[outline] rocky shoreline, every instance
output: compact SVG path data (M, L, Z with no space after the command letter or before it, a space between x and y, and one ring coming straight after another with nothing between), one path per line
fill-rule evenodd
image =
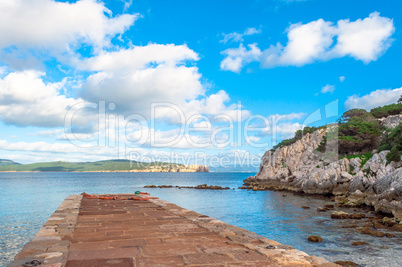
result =
M280 148L275 151L267 151L263 157L259 172L255 176L251 176L244 180L244 188L255 190L286 190L311 194L329 195L338 196L337 201L345 205L354 206L366 205L374 207L375 211L389 214L402 219L402 161L388 163L386 157L389 151L384 151L374 154L366 163L357 157L349 159L343 158L339 160L327 161L321 153L317 153L317 149L330 128L318 130L312 133L308 133L293 144Z

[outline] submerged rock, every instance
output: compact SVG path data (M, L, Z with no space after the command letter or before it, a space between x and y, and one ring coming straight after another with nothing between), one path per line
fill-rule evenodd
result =
M310 236L309 238L308 236L308 241L311 242L317 243L322 242L322 238L318 236Z
M345 225L340 228L356 228L359 226L357 225Z
M376 237L384 237L385 235L385 233L380 231L373 230L369 228L358 228L355 230L363 234L370 235Z
M367 242L355 241L351 244L354 246L358 246L367 245L369 244Z

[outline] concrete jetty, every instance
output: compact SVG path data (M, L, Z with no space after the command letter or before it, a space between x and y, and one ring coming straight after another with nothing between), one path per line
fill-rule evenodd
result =
M40 266L52 267L97 266L220 266L339 266L319 257L309 255L290 246L283 245L279 243L243 229L181 207L160 199L148 199L147 195L129 195L125 194L123 199L105 199L89 198L78 195L69 196L36 234L32 241L28 243L9 266L22 266L37 259L41 262Z

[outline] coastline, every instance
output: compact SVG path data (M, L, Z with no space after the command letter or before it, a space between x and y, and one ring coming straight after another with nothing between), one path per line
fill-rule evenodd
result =
M94 174L32 173L32 175L11 173L2 175L1 186L10 190L4 203L5 209L2 217L6 227L10 229L1 240L16 243L19 251L33 236L66 196L80 192L94 193L99 192L115 193L120 192L128 193L145 190L151 194L181 206L251 231L281 243L290 245L311 255L317 255L333 262L340 260L350 260L359 264L368 264L374 262L380 267L382 263L395 264L395 259L385 247L396 249L396 256L401 257L400 253L402 246L400 233L395 233L395 238L379 238L360 234L352 228L342 228L351 224L353 220L332 220L329 211L325 213L317 212L317 208L330 204L327 198L304 196L283 192L238 190L247 175L243 174L236 174L214 173L203 175L192 174L172 175L153 173L138 173L135 180L131 179L134 174L119 173L115 174ZM200 177L204 183L227 186L237 189L227 191L182 189L174 188L168 189L152 188L146 189L142 187L147 184L171 184L194 185L201 183ZM312 234L323 238L323 243L311 243L306 240ZM3 255L10 261L18 251L7 245L9 252ZM366 242L370 244L363 247L352 247L352 241ZM35 188L35 195L48 194L46 198L38 198L29 194ZM30 219L33 227L28 228L20 223ZM354 213L353 208L341 208L340 210L350 213ZM12 189L10 185L21 184L24 180L24 186ZM374 258L368 251L374 251L378 256ZM365 223L364 219L356 221L361 225ZM5 216L10 212L14 213L13 217ZM310 206L307 210L301 206ZM37 215L33 219L32 214Z
M133 202L140 204L145 203L148 211L151 206L147 202L154 204L155 210L152 216L167 216L165 220L168 224L164 223L158 228L156 223L155 229L179 229L171 238L165 230L162 239L167 238L174 242L177 238L178 246L183 250L182 246L191 247L196 243L181 243L184 236L189 241L194 240L189 235L199 236L202 240L206 237L211 238L216 236L216 240L212 243L208 243L208 250L198 250L181 252L179 251L168 252L183 258L187 262L192 258L197 260L201 258L208 261L215 251L225 251L225 257L218 257L213 263L234 262L244 264L270 263L281 266L293 265L314 266L339 266L320 257L311 256L306 253L238 227L224 223L216 219L178 206L165 200L157 199L146 199L150 197L135 195L145 200ZM28 243L9 266L19 266L25 262L36 258L47 265L60 267L80 259L88 260L87 256L83 258L79 255L96 253L97 257L90 256L95 260L104 260L117 258L109 253L117 248L105 248L101 250L84 250L88 248L71 251L73 245L77 245L74 234L75 230L80 223L88 224L92 222L101 225L107 216L114 220L112 215L100 215L101 219L97 218L95 214L91 215L92 220L84 219L79 219L83 206L82 202L84 198L79 195L72 195L65 200L38 232L32 241ZM139 251L145 251L158 247L137 242ZM149 259L150 255L138 253L133 260L138 260ZM84 234L78 242L90 241L93 235ZM112 203L121 203L122 200L99 200L100 202L105 201ZM185 219L184 225L182 220L174 222L175 217ZM246 256L236 256L243 250ZM129 197L133 195L123 193L122 197ZM125 202L118 208L125 210ZM218 239L223 241L222 245L217 244ZM132 209L127 209L126 213L130 214ZM110 237L105 240L113 240L117 238ZM125 236L125 238L138 238L138 236L133 237ZM171 225L166 219L173 220ZM236 250L227 250L232 246ZM123 216L120 211L119 216ZM193 241L198 243L203 241ZM120 255L125 253L120 251ZM119 259L124 257L119 255Z

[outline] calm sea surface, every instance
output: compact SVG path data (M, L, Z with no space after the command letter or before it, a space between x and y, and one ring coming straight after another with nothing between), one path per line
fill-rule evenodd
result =
M330 212L318 213L315 208L328 204L328 200L312 197L295 195L286 192L287 197L283 197L284 192L260 191L255 192L237 189L242 183L250 174L244 173L0 173L0 256L0 266L7 265L23 247L25 243L29 242L42 225L68 195L85 192L90 193L132 193L138 190L148 192L155 196L184 207L246 229L287 245L291 245L310 254L321 256L331 261L342 260L351 260L363 266L401 266L402 258L402 236L392 238L377 238L356 233L354 229L340 228L345 224L352 224L352 221L331 220ZM172 185L193 186L204 183L231 187L236 189L221 191L185 189L144 189L144 185ZM306 238L311 235L319 235L324 239L323 243L309 243ZM350 244L354 241L363 241L369 243L369 246L354 247ZM300 208L304 205L312 208L307 210ZM342 209L350 213L354 210Z

